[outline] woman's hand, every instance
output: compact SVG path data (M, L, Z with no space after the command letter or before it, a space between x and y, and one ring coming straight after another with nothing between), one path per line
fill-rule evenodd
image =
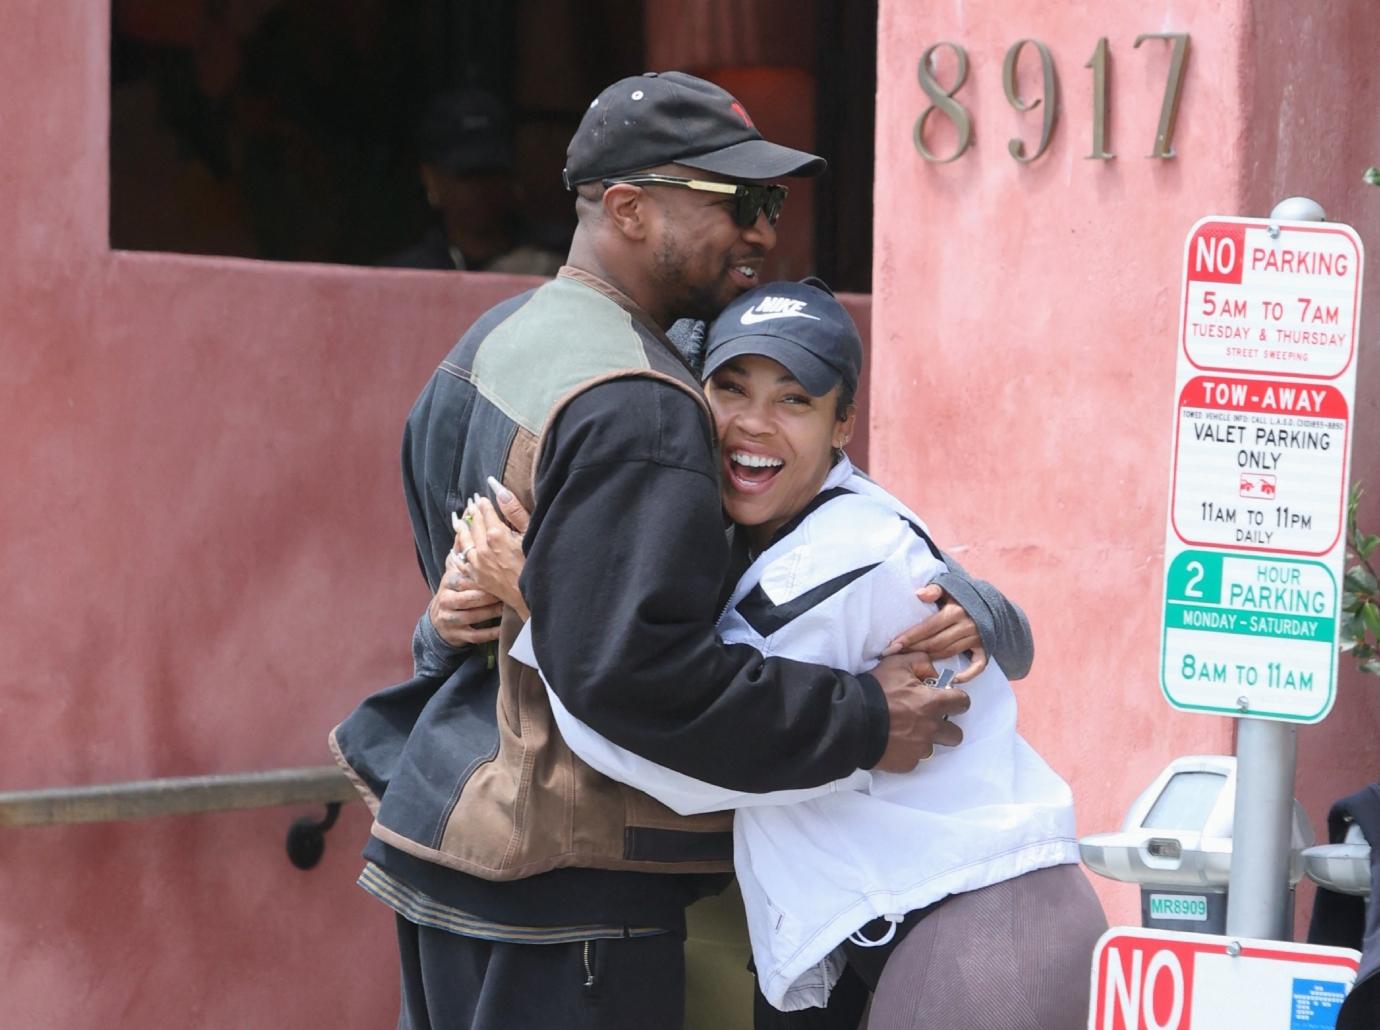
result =
M453 573L512 607L525 620L531 616L517 584L525 560L521 548L522 533L528 524L529 515L513 495L494 480L490 479L501 504L507 523L489 499L477 495L471 499L462 516L453 519L457 532L453 548L446 561L448 577Z
M934 614L895 638L883 652L883 656L904 652L923 652L933 659L941 659L971 651L971 663L953 679L955 684L969 682L986 668L988 660L974 621L960 605L951 599ZM944 595L942 588L935 584L929 584L916 593L921 602L938 603Z

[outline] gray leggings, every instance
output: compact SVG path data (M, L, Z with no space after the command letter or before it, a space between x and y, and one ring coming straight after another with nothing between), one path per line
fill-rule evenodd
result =
M1079 1030L1086 1026L1092 950L1107 924L1099 902L1079 865L1062 865L1033 872L992 886L948 897L930 907L909 913L890 945L867 949L847 941L842 947L848 963L825 1008L778 1012L756 991L754 1030L857 1030L871 995L867 1030ZM878 938L887 925L878 919L863 928L868 937Z
M950 897L917 924L887 959L873 996L866 1030L1075 1030L1086 1026L1092 953L1097 940L1107 928L1106 917L1082 869L1076 865L1061 865L1030 873L983 889Z

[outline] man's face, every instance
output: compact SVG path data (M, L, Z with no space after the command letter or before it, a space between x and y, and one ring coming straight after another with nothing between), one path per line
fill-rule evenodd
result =
M776 244L776 231L761 212L752 227L737 226L733 216L736 200L732 195L710 193L669 186L654 186L646 188L661 215L654 228L652 277L665 308L676 316L711 320L734 298L759 284L759 276L766 255ZM729 182L733 180L677 166L656 171L704 180Z

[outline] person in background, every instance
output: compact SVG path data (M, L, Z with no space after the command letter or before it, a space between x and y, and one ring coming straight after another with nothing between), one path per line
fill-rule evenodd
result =
M553 276L564 261L562 255L531 242L521 214L521 197L513 173L514 162L509 119L503 104L490 93L473 87L439 93L430 101L418 128L419 175L435 223L417 243L383 261L385 267L479 271Z

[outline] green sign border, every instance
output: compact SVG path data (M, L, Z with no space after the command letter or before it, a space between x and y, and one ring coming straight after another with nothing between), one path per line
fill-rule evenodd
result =
M1167 687L1165 666L1166 662L1170 573L1175 561L1189 554L1209 555L1216 559L1238 558L1250 561L1264 561L1317 566L1326 573L1334 588L1334 620L1340 621L1340 593L1336 577L1328 566L1318 560L1277 557L1250 552L1208 550L1193 546L1166 557L1163 579L1164 586L1161 613L1160 675L1159 684L1163 695L1172 708L1180 711L1197 712L1243 718L1260 718L1309 725L1321 722L1330 712L1335 702L1337 662L1336 651L1337 629L1332 642L1333 659L1330 665L1329 685L1325 702L1317 715L1303 715L1267 711L1251 708L1244 711L1234 706L1224 708L1185 703L1174 699Z

